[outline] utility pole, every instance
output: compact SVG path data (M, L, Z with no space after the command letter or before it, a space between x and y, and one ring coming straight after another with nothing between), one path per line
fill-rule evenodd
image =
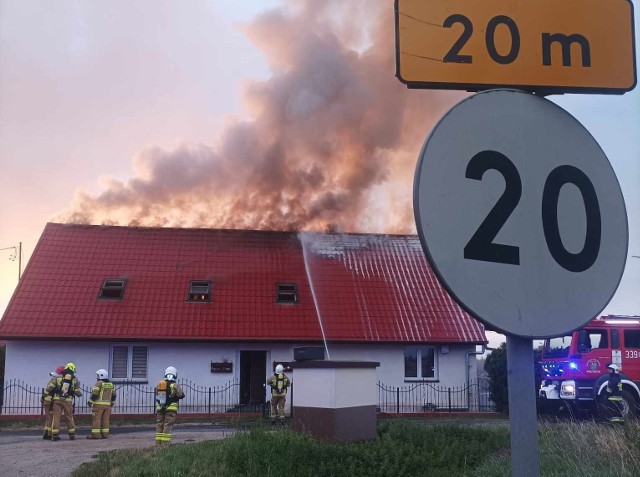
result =
M13 250L13 254L9 256L9 260L14 261L18 258L18 282L21 278L22 258L22 241L17 246L13 246L4 248L0 248L0 251L5 250Z

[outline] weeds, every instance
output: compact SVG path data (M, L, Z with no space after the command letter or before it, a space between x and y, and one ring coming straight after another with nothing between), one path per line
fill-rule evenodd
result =
M97 462L83 464L73 475L114 476L159 476L280 477L284 475L300 477L371 477L458 476L463 477L512 476L508 425L484 427L464 425L427 425L415 420L388 420L379 422L376 440L348 443L326 442L290 431L270 432L262 428L255 428L224 440L175 445L165 449L150 449L101 453ZM592 422L572 422L568 423L543 423L539 425L539 447L541 475L545 477L611 477L640 475L640 424L631 423L618 427Z

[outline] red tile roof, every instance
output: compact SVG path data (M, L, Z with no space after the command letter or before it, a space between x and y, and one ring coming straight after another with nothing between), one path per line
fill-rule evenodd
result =
M322 331L330 342L404 342L477 343L486 342L483 327L458 306L441 287L428 265L417 236L354 234L326 234L233 230L151 228L51 224L46 227L0 324L0 339L42 339L46 338L213 341L289 341L308 342L322 340ZM104 279L126 279L124 298L120 301L97 299ZM212 298L210 303L186 301L191 280L211 280ZM299 304L275 304L276 282L295 283L298 288Z

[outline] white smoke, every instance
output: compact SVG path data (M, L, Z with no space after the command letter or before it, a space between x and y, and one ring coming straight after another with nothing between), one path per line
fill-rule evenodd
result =
M172 151L152 147L141 150L134 158L134 176L125 182L106 178L102 183L104 191L95 197L83 190L78 190L70 206L53 219L62 222L157 226L239 228L279 230L321 230L329 223L336 224L341 231L411 233L415 231L412 207L413 175L420 146L437 119L460 97L457 93L409 90L395 78L393 2L331 1L296 0L264 14L245 27L247 36L266 56L271 72L270 79L247 84L243 101L251 121L230 121L213 144L185 144Z

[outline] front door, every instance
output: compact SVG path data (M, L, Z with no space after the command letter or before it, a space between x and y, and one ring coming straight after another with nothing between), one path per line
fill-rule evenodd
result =
M240 401L241 405L263 405L266 398L265 384L266 380L266 351L240 351Z

